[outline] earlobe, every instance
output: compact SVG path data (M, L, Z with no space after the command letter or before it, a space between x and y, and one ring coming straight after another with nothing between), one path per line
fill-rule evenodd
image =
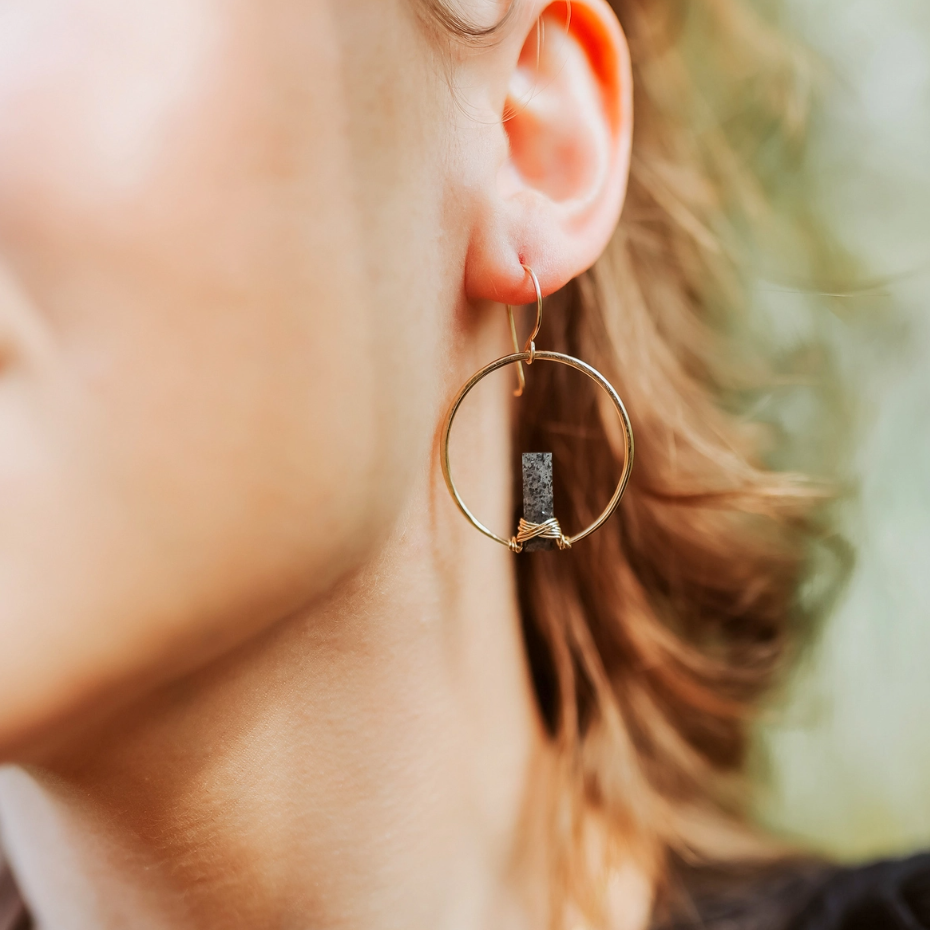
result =
M623 202L629 166L632 125L632 90L628 51L621 28L606 0L568 0L547 5L533 4L537 13L509 70L509 85L500 123L509 143L497 175L495 189L486 191L469 253L466 286L469 297L520 303L530 299L521 262L534 267L546 293L551 293L592 265L606 245L616 225Z

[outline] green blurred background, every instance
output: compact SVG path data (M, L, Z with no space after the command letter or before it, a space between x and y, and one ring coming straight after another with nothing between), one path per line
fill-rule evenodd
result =
M829 320L818 324L857 400L855 441L845 456L845 472L858 487L843 508L844 529L858 552L852 577L814 647L809 651L783 699L770 709L761 737L767 770L758 810L763 822L845 860L930 847L930 310L930 0L790 0L781 13L798 36L814 48L829 73L828 90L813 125L805 179L806 195L850 254L863 257L857 293L830 297ZM763 276L758 286L760 304L788 330L805 328L798 307L805 295Z

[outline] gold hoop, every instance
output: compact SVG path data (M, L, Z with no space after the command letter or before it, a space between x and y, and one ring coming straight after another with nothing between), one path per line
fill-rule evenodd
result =
M515 552L521 551L514 544L514 539L508 540L498 535L482 524L471 511L459 494L451 475L449 446L452 424L461 404L470 391L489 374L508 365L530 363L541 360L559 363L575 369L586 375L607 393L618 413L624 437L625 448L623 469L617 486L606 508L592 524L574 536L562 538L563 542L559 548L569 548L601 527L617 509L626 489L632 469L634 454L634 444L631 423L622 401L614 388L600 372L579 359L557 352L537 351L533 345L530 350L497 359L475 373L461 389L451 406L444 423L441 442L441 463L444 478L450 493L463 514L473 526L485 535Z

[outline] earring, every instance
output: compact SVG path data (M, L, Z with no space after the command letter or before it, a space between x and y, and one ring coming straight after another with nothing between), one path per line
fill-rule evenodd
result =
M441 442L441 465L446 485L457 506L473 526L485 535L516 553L537 549L551 548L568 549L600 528L617 509L625 491L632 471L634 448L632 428L624 405L614 388L601 373L577 358L557 352L537 351L535 341L542 325L543 299L537 276L530 267L522 265L534 284L537 301L536 324L523 350L519 350L512 307L507 307L515 353L491 362L473 375L462 387L448 411L443 428ZM467 394L489 374L511 364L517 364L518 388L513 394L522 396L526 383L523 365L531 366L538 361L554 362L576 369L587 376L606 392L618 414L625 445L624 461L620 479L606 508L592 524L575 535L566 536L554 514L551 453L525 453L522 458L523 472L524 516L520 519L516 535L508 540L496 534L479 521L461 498L451 475L449 445L451 430L456 415Z

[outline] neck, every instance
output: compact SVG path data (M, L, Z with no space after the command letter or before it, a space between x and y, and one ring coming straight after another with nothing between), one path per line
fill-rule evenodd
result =
M475 533L446 503L431 462L392 536L374 558L312 609L283 621L233 654L157 693L81 750L42 768L5 770L0 778L0 809L9 856L41 926L51 929L296 927L428 930L540 926L547 900L544 864L528 854L543 844L525 841L535 827L527 812L544 807L530 796L542 789L549 753L537 713L524 654L514 587L512 554ZM506 448L507 406L499 397L478 414L485 439L473 446L496 458L503 449L487 440L490 431ZM502 477L493 482L478 479L471 488L505 526L510 505ZM475 473L501 474L500 465Z

